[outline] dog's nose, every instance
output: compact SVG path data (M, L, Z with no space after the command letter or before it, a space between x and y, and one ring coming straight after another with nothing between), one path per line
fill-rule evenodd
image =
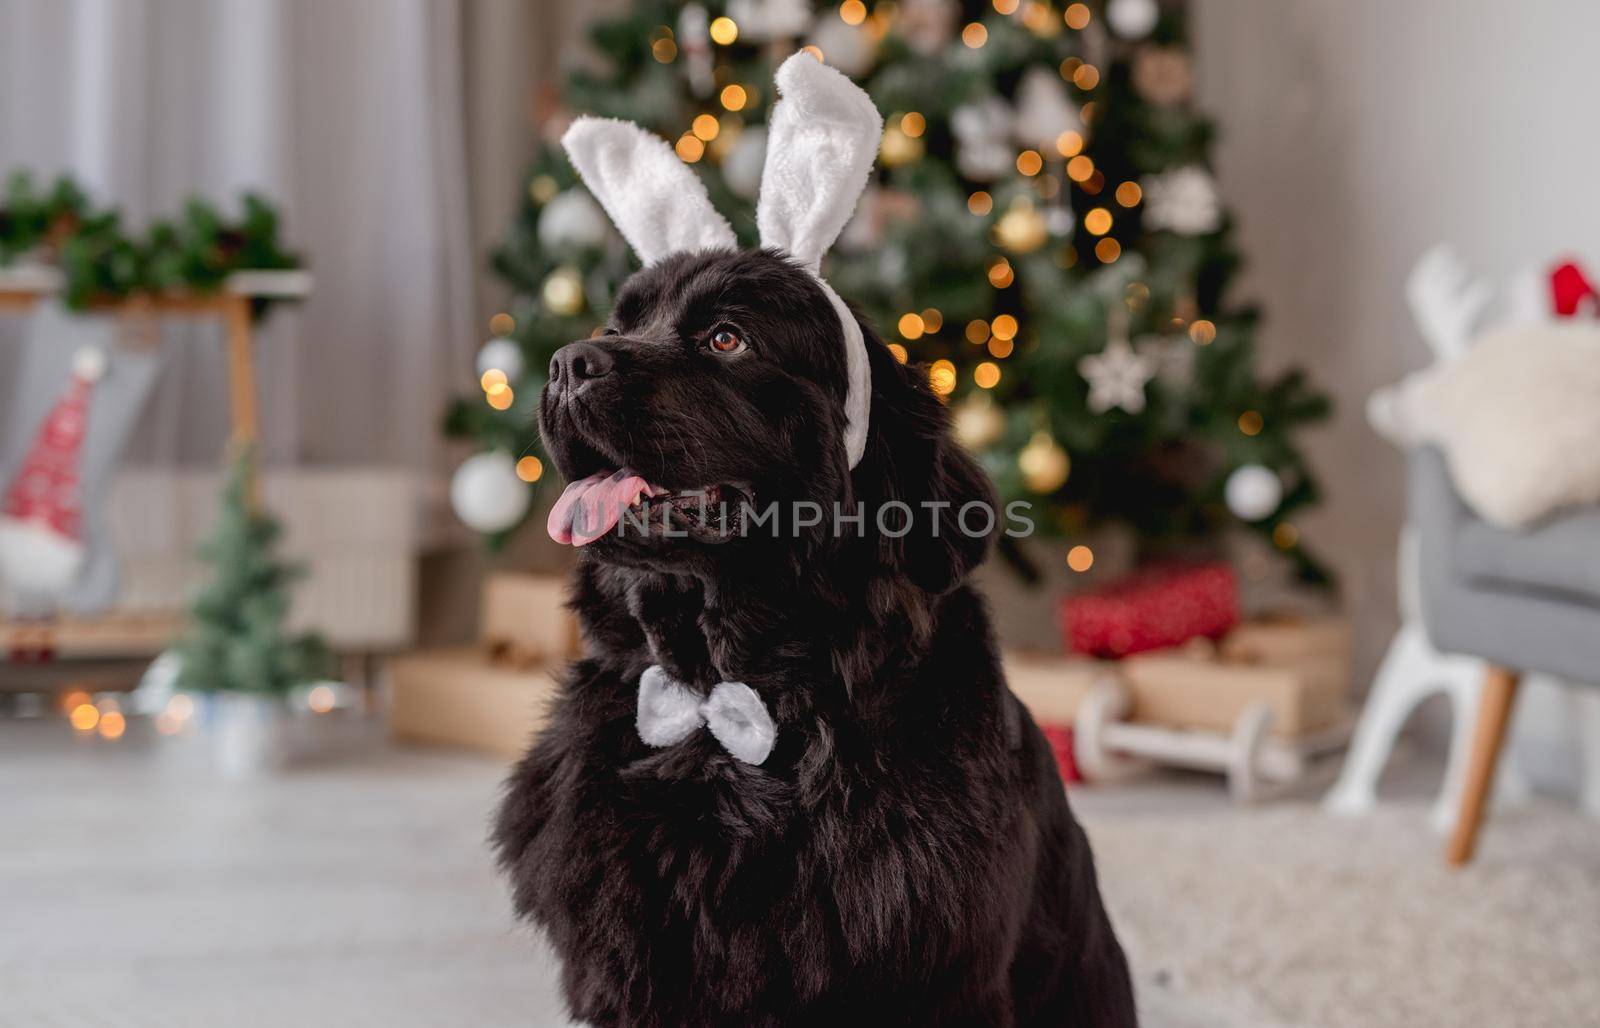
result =
M615 365L614 357L601 347L590 342L582 341L564 345L553 355L549 369L550 384L562 390L576 391L592 380L603 377L611 372Z

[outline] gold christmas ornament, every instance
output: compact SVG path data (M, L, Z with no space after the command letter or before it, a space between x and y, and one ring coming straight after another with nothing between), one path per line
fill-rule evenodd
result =
M907 134L897 120L886 126L880 148L880 163L888 167L897 167L912 163L921 159L925 151L925 145L921 139Z
M1013 202L995 224L993 232L996 243L1012 253L1021 254L1033 252L1043 246L1048 239L1048 229L1043 215L1025 198Z
M547 203L559 193L559 186L553 177L546 175L538 175L529 184L530 198L536 203L540 205Z
M585 300L582 280L577 270L569 266L556 268L545 280L542 287L542 297L546 307L556 314L567 316L575 315L583 309Z
M1029 489L1038 494L1049 494L1054 492L1066 482L1070 472L1070 458L1047 431L1041 430L1036 432L1018 454L1018 466Z
M1004 418L998 407L987 394L979 393L972 396L957 405L953 413L953 431L959 443L971 452L981 451L998 440L1003 433L1005 425Z

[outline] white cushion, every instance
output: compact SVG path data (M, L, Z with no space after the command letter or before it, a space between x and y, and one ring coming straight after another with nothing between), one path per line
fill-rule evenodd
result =
M1507 327L1490 332L1458 360L1418 377L1407 392L1417 438L1442 448L1458 493L1486 521L1505 528L1523 528L1560 509L1600 503L1600 326L1585 320Z

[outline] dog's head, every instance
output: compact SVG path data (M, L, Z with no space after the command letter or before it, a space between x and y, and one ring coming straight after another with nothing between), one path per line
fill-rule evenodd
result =
M869 540L876 555L932 591L956 584L985 554L994 500L987 478L949 436L946 409L915 370L902 367L868 331L865 337L871 380L870 424L864 453L854 470L849 462L846 355L841 322L816 277L774 251L719 250L675 255L639 272L622 288L603 335L563 347L553 360L540 407L545 444L569 485L551 515L552 535L584 546L602 561L676 568L707 561L758 559L775 547L823 558Z
M989 531L970 531L961 509L993 497L983 473L949 441L943 406L920 378L898 364L818 275L821 259L848 219L869 176L883 121L864 92L837 72L800 53L780 67L757 217L765 250L739 251L729 225L714 211L699 180L663 141L630 124L591 118L577 120L563 140L576 168L646 266L623 286L603 335L570 344L556 353L541 404L541 423L549 451L570 483L550 515L550 533L608 561L678 568L691 561L757 559L757 540L805 560L869 545L919 584L937 592L960 580L985 551ZM992 501L975 524L993 527Z

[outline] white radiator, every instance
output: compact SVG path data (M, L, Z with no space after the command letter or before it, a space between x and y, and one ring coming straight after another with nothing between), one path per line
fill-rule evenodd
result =
M413 637L419 533L416 479L406 472L358 466L266 471L262 478L262 502L285 528L279 549L284 558L303 567L306 573L293 584L292 626L320 631L340 650L387 650L409 646ZM185 608L195 589L206 580L206 566L195 557L196 550L209 535L219 507L220 475L214 471L124 469L119 474L112 493L110 516L121 578L118 611L165 611Z

